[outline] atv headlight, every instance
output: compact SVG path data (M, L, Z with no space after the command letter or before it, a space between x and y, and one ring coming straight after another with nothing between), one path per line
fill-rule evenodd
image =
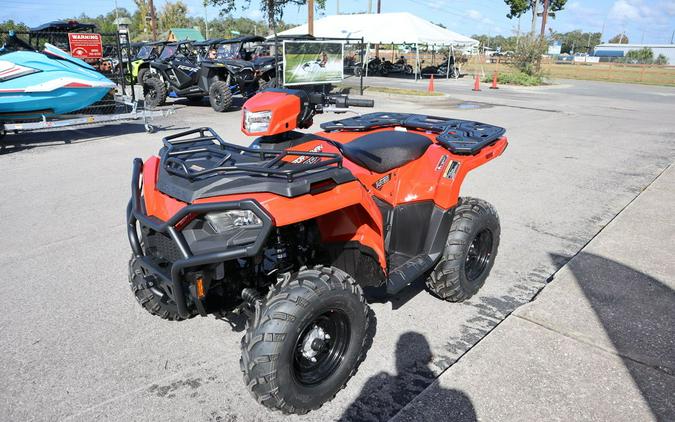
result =
M204 217L214 230L216 233L223 233L236 228L242 227L251 228L262 227L262 220L250 210L232 210L228 211L209 213Z
M244 124L245 128L248 132L253 133L265 132L268 130L272 116L272 111L250 112L246 109L244 115Z

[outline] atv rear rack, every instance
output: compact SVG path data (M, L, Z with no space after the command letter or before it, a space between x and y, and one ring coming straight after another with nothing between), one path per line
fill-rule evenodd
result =
M436 141L453 153L459 155L473 155L477 153L483 148L493 143L503 136L505 132L503 128L478 122L472 121L406 113L389 113L379 112L328 122L321 124L321 128L327 131L368 131L381 128L394 127L401 127L413 130L420 130L438 134L436 137Z
M163 138L164 150L162 154L162 162L166 171L171 174L191 180L202 178L215 174L231 172L241 172L265 175L263 176L284 178L291 183L295 177L324 168L342 168L342 158L340 154L314 151L276 150L267 150L248 148L226 142L210 128L204 127L186 131ZM292 156L299 157L290 162L283 159ZM208 169L204 164L212 165ZM195 134L199 136L186 137ZM226 165L229 161L233 165Z

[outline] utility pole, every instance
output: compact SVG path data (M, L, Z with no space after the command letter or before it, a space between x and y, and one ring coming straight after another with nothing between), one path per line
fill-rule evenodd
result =
M308 34L313 36L314 34L314 0L308 0Z
M340 15L340 0L337 0L336 3L336 14L339 15Z
M380 14L381 12L381 0L377 0L377 14ZM376 57L380 58L379 57L379 48L380 44L377 44L376 47L376 53L375 51Z
M157 41L157 26L155 10L153 2L153 0L148 0L148 4L149 10L151 17L151 23L152 37L153 41Z
M372 0L368 0L368 14L372 14Z
M544 0L543 11L542 15L541 36L542 39L545 38L545 33L547 20L549 4L549 0Z
M208 19L207 6L207 0L204 0L203 5L204 5L205 25L205 38L208 39L209 39Z

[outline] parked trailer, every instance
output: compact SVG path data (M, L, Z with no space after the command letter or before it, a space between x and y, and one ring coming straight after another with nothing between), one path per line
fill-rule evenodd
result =
M46 117L42 115L42 120L25 122L0 122L0 138L4 137L7 133L14 133L41 130L95 124L101 124L124 121L142 120L144 124L146 132L152 133L156 130L156 126L151 123L152 119L166 117L176 112L173 107L160 110L147 110L138 106L138 102L133 100L128 96L116 96L113 105L116 109L122 108L125 112L117 112L106 114L96 114L92 113L72 114Z

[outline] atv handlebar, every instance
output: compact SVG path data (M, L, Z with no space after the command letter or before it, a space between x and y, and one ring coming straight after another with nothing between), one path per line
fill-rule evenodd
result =
M327 104L334 104L337 108L360 107L374 107L374 101L369 99L351 99L344 95L331 95L326 97Z
M360 107L374 107L374 100L368 99L354 99L346 98L346 104L347 106Z

